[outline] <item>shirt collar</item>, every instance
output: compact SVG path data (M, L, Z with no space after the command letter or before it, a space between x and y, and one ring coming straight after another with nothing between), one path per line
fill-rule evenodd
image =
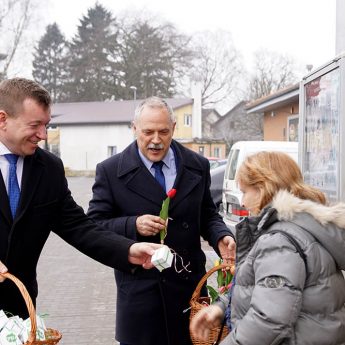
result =
M0 140L0 155L10 154L12 153Z
M166 155L162 160L167 167L168 168L170 169L175 158L174 159L174 154L172 149L170 146L169 149ZM138 147L138 152L141 159L146 167L150 170L154 162L151 161L143 155L139 148Z

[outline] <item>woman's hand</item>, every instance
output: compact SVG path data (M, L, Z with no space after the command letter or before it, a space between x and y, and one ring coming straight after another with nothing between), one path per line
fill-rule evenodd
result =
M211 329L215 327L220 326L224 316L223 310L219 306L215 305L211 305L201 309L192 319L190 325L190 330L195 338L199 339L203 341L207 341L209 337Z

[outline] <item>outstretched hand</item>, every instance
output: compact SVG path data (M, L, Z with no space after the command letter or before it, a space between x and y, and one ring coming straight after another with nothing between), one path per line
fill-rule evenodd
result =
M0 273L5 273L7 272L7 268L0 260ZM5 278L0 275L0 282L2 282L7 278Z
M160 248L163 246L160 244L150 243L144 242L140 242L142 243L134 243L134 244L130 246L129 251L128 258L129 262L133 264L140 265L145 269L149 269L153 267L153 265L151 262L152 255L154 254L155 250Z
M234 240L231 236L224 236L218 243L218 248L224 263L230 263L235 261L236 249L236 244Z

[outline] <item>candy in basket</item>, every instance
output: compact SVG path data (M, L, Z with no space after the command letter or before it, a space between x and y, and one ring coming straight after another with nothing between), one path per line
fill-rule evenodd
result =
M23 322L17 315L8 319L4 313L0 313L0 328L2 328L0 335L0 344L3 345L7 344L12 345L53 345L58 344L62 336L58 331L50 328L45 328L43 321L39 317L38 321L40 327L37 327L37 319L35 310L30 296L22 282L10 273L1 273L2 276L12 281L19 289L25 301L29 314L29 319ZM28 327L29 331L26 331Z

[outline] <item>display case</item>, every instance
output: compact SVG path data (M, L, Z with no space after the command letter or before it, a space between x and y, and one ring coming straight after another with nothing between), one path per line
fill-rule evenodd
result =
M324 192L330 202L341 201L345 201L344 184L345 178L344 174L345 150L344 128L345 114L344 104L345 98L345 87L344 72L345 56L341 55L308 75L301 81L300 91L299 160L305 182L318 188Z

